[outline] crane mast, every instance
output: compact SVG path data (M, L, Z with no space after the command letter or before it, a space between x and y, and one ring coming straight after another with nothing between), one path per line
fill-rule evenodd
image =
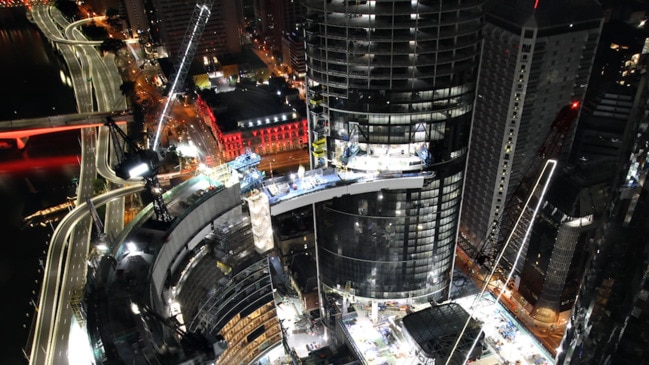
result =
M487 267L488 273L482 281L482 285L471 306L469 315L454 344L449 354L445 365L449 365L453 355L457 349L472 317L479 299L485 292L496 273L502 274L506 284L512 277L519 260L523 255L525 242L529 239L531 228L540 207L557 165L557 159L561 152L566 135L570 130L579 113L579 102L574 102L561 109L552 123L548 134L538 152L515 189L511 199L507 202L501 219L493 224L496 229L495 234L488 237L470 261L469 273L474 273L474 265L478 264ZM501 290L495 301L499 301L503 293ZM504 239L496 240L499 236Z
M170 116L172 110L171 107L175 94L184 83L199 42L206 24L209 19L214 0L198 0L195 7L190 23L183 38L180 48L183 52L177 61L175 73L171 77L172 83L167 95L163 110L160 115L154 140L150 147L153 151L158 149L160 135L163 128Z
M523 209L526 199L537 192L538 188L548 183L543 176L544 167L549 160L557 159L561 152L565 138L578 115L580 102L574 102L562 107L551 125L548 133L536 155L525 171L521 180L515 188L513 193L506 203L499 220L494 223L490 235L484 240L473 260L479 264L492 263L502 249L507 236L515 230L512 242L508 251L504 253L501 270L507 271L511 268L515 259L519 246L524 244L522 238L533 217L530 216L531 211ZM522 224L514 225L522 214Z
M209 18L214 0L198 0L195 7L190 23L187 29L180 47L183 52L176 65L176 70L172 77L172 81L163 110L159 119L154 141L148 149L142 149L131 140L109 117L106 124L110 128L111 135L119 162L115 168L117 176L126 179L140 177L144 178L146 190L150 193L153 203L153 207L157 220L168 223L172 220L162 196L162 192L157 176L160 158L157 152L160 135L165 123L169 119L171 112L170 106L177 91L184 83L193 58L205 26Z
M100 217L91 199L90 198L86 198L86 203L89 208L91 216L92 219L101 241L105 236L103 223Z

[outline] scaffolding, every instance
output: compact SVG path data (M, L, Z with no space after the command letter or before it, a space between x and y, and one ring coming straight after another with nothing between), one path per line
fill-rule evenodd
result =
M85 294L84 287L78 287L73 289L69 301L70 306L72 310L77 322L82 329L86 326L87 312L84 298Z

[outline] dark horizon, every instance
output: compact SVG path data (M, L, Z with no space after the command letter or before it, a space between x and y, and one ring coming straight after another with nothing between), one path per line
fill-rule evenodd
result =
M10 8L0 8L0 63L4 70L11 70L3 74L3 81L0 87L0 98L3 102L0 108L0 122L16 119L27 119L62 114L70 114L76 112L75 100L72 88L63 80L67 75L67 69L65 63L60 56L56 53L37 27L28 21L26 9L22 7L12 7Z

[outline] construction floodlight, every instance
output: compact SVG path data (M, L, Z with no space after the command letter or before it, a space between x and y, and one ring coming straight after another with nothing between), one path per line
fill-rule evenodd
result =
M132 178L141 177L150 172L149 164L142 162L129 169L128 172L129 178Z

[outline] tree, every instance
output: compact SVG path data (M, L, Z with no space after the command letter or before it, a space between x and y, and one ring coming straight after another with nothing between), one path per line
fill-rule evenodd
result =
M75 20L81 17L81 14L78 5L74 1L62 0L57 0L55 3L55 7L64 14L67 18Z
M108 8L106 11L106 23L113 29L119 31L122 29L122 21L118 11L114 8Z
M137 143L144 145L146 133L144 133L145 119L145 113L141 105L137 104L134 104L132 109L133 113L133 128L128 128L128 132L129 137ZM133 131L139 131L136 133Z
M95 195L103 194L106 190L106 182L103 178L99 177L93 181L93 190Z
M96 25L94 21L89 24L81 27L83 31L90 39L97 40L104 40L108 38L108 32L104 27Z
M115 54L117 54L119 50L125 48L126 44L123 40L111 38L105 38L100 46L100 50L103 52L111 52Z
M110 7L111 8L107 8L106 13L107 14L105 14L107 18L112 18L119 17L119 13L117 9Z
M125 96L129 97L132 96L135 90L135 82L131 81L126 81L121 84L120 89L121 93Z
M129 100L130 104L135 104L136 100L135 87L135 82L133 81L124 81L120 86L120 90L122 94L123 95Z

